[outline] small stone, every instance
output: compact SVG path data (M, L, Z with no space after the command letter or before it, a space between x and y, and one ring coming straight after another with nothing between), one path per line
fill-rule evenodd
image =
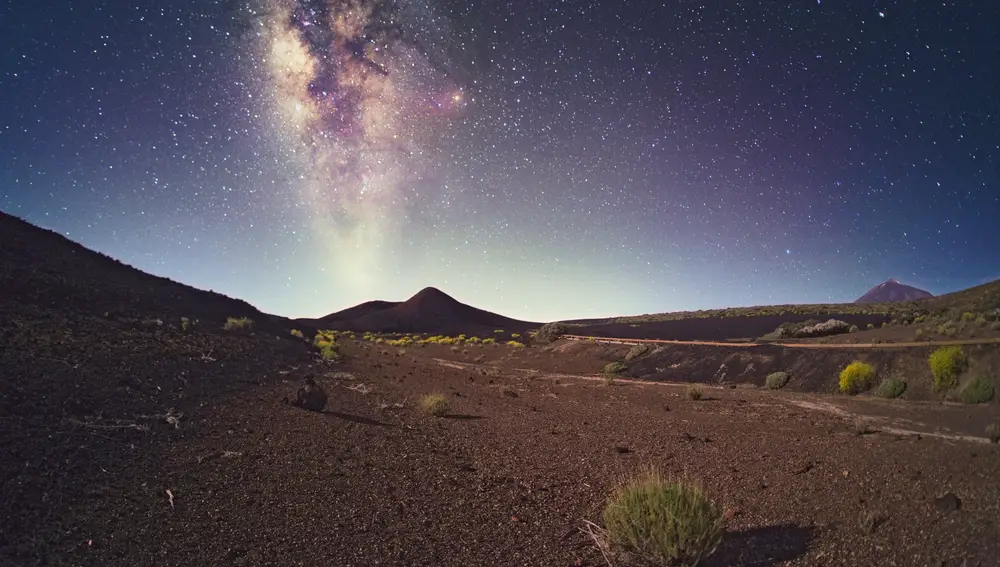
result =
M958 496L951 492L949 492L939 497L935 498L935 506L940 510L947 512L953 512L959 510L961 507L961 500Z

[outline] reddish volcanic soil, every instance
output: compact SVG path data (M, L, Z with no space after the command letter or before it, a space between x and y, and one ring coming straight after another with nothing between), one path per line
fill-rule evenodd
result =
M732 516L723 545L705 564L719 566L995 565L1000 552L1000 448L982 438L986 423L1000 422L997 403L967 407L929 401L925 351L902 355L869 349L823 351L766 346L754 352L725 346L671 345L631 361L626 374L659 382L602 378L598 373L605 363L622 359L630 347L561 340L552 346L390 347L343 339L344 363L322 362L307 341L291 337L287 320L261 314L245 303L149 276L0 214L0 509L0 565L187 566L195 565L412 566L605 566L605 560L580 529L585 520L601 523L601 509L619 477L649 463L676 477L698 480ZM856 356L905 375L912 383L901 401L827 395L841 359ZM281 403L307 374L313 375L330 396L324 413L307 412ZM970 348L971 369L985 372L998 367L995 344ZM452 408L443 418L423 414L417 403L427 393L444 393ZM781 392L758 388L767 370L790 367L793 378ZM253 330L223 331L226 316L254 317ZM703 381L704 400L694 401L672 382ZM180 316L199 322L182 327Z

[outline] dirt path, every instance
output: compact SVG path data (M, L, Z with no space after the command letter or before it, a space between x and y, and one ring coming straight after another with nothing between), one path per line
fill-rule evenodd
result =
M972 408L947 404L914 402L897 402L854 397L840 397L827 395L742 388L734 390L703 385L712 397L723 398L753 396L759 401L774 405L785 404L809 410L833 415L846 421L854 421L884 433L901 436L926 436L949 440L988 444L990 440L979 435L983 429L983 422L998 418L992 408ZM514 368L513 372L548 380L607 381L606 377L596 374L590 375L542 372L532 369ZM631 378L615 377L614 383L622 385L655 386L670 388L687 388L688 383L643 380ZM451 368L476 371L495 367L486 364L463 363L433 357L435 363Z
M798 343L776 342L743 342L685 341L657 339L639 339L596 337L590 337L574 335L564 335L560 338L577 341L591 341L607 344L664 344L710 346L742 348L758 347L767 345L788 348L811 349L838 349L843 350L865 348L876 348L881 349L950 346L955 345L959 346L989 344L1000 344L1000 339L996 338L937 341L885 343L857 343L853 344L835 343Z

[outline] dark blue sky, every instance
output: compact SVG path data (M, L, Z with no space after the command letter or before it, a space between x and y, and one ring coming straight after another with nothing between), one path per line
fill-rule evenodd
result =
M892 2L638 2L472 1L368 2L359 9L342 0L264 0L254 3L165 0L145 7L129 2L16 2L0 8L0 156L0 209L59 232L145 270L246 299L265 310L291 316L316 316L372 298L401 299L430 284L478 306L534 320L772 303L850 301L890 276L939 294L999 278L1000 156L1000 7L992 3Z

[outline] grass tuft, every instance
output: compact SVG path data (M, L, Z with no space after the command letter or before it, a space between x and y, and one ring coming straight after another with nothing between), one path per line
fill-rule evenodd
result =
M223 327L227 331L250 331L253 327L253 320L246 317L235 318L233 317L229 317Z
M691 384L687 386L686 391L687 396L692 400L697 401L703 399L704 395L702 388L696 384Z
M449 410L449 405L447 397L443 394L429 394L423 396L420 401L420 407L423 412L438 417L446 415Z
M725 529L724 516L697 484L667 481L655 468L647 468L625 480L613 493L603 511L604 528L602 532L604 546L611 552L623 552L650 565L663 566L694 566L714 552L720 543Z

